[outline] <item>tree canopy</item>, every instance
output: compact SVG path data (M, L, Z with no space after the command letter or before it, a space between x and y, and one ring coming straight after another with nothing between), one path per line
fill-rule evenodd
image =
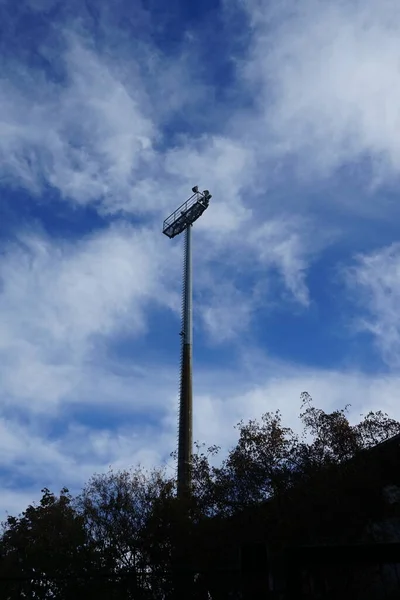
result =
M4 523L0 540L0 600L26 598L44 600L50 599L109 598L158 600L175 597L177 561L195 570L211 561L213 543L216 547L228 529L230 538L240 537L240 528L246 528L246 536L250 535L250 521L256 533L260 534L261 515L272 543L292 543L301 538L315 539L334 534L336 528L349 532L357 514L357 535L362 531L372 509L369 503L360 511L350 490L371 484L371 471L360 468L367 450L400 433L400 423L380 411L367 413L357 424L349 424L347 408L329 413L315 407L309 394L303 392L300 418L304 430L299 434L284 426L280 412L265 413L261 418L238 423L238 441L223 458L219 446L206 447L198 443L193 458L193 479L192 494L185 506L176 497L175 480L159 468L148 471L140 467L94 475L75 498L65 488L57 495L44 488L39 504L30 505L20 516L9 516ZM333 498L342 488L347 490L334 505Z

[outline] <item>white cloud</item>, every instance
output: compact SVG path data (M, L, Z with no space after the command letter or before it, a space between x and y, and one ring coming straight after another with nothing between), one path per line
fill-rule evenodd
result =
M217 342L227 342L246 332L250 324L252 311L254 307L254 301L250 290L246 293L239 291L234 284L226 282L218 285L215 282L203 290L203 300L200 304L198 311L201 317L206 330L213 340Z
M59 30L61 42L57 54L44 44L40 51L54 68L65 77L56 83L47 71L29 69L23 64L2 64L6 75L0 83L0 175L6 184L24 187L34 194L42 193L44 184L52 186L65 200L84 204L91 203L104 213L114 213L122 210L137 214L159 213L174 207L193 185L193 177L198 180L200 168L213 164L213 171L234 161L230 169L241 167L240 149L230 140L210 137L211 157L203 150L209 146L198 141L203 151L189 163L190 142L184 139L176 141L183 150L185 165L174 160L174 150L167 151L163 128L177 113L194 112L201 105L206 88L193 77L191 61L184 53L170 60L160 55L155 48L137 44L134 54L128 53L122 43L118 54L109 39L100 47L84 29L78 34L71 29ZM114 32L108 36L113 40Z
M273 310L279 297L287 302L294 301L300 308L307 309L310 301L306 280L307 271L322 239L318 233L313 234L313 224L284 216L257 224L251 223L244 233L242 227L227 238L209 238L204 251L198 252L198 261L195 267L201 271L196 273L197 311L212 339L218 342L225 342L246 334L250 329L254 312L258 309L264 309L268 306ZM328 244L327 238L323 243Z
M163 462L173 448L176 432L165 423L166 415L176 408L176 378L159 365L146 364L140 354L131 356L129 364L106 353L110 343L118 343L120 334L132 342L145 332L152 306L175 311L180 302L175 287L181 269L179 248L169 247L168 268L165 268L165 246L169 242L156 231L118 224L75 241L50 239L41 234L21 233L17 241L4 246L0 260L0 311L2 315L0 330L0 374L1 384L0 423L1 443L0 478L3 489L0 499L1 507L15 513L14 491L27 482L36 482L35 497L44 485L56 490L66 484L76 491L94 471L104 471L112 462L116 467L142 463L147 466ZM97 423L98 418L111 424L105 426ZM92 415L85 426L83 416ZM27 498L28 491L20 497Z
M144 332L153 305L175 310L180 306L177 289L180 284L181 254L179 245L172 244L157 231L116 224L76 241L61 241L30 233L20 234L19 240L4 247L0 262L0 310L3 316L0 330L1 422L3 467L12 468L17 481L27 479L37 481L38 490L45 485L55 490L65 485L77 490L91 473L104 470L110 463L120 468L140 462L147 465L163 463L174 448L176 436L177 370L143 363L140 356L131 356L129 364L107 356L107 345L122 333L133 339ZM220 336L225 329L226 339L240 328L245 328L251 307L233 288L224 295L224 285L214 290L232 306L219 307L217 299L208 304L209 327ZM5 477L5 493L0 499L1 506L14 512L8 503L15 489ZM110 410L114 422L108 428L95 425L97 414L104 420ZM81 411L93 411L94 422L91 426L80 423ZM196 419L202 418L201 395L196 410ZM200 291L204 294L208 285L199 277ZM68 424L58 432L60 418ZM205 273L213 255L205 260ZM211 312L217 307L222 311L219 315ZM221 436L230 436L227 429ZM168 261L164 260L168 246Z
M281 274L287 289L300 304L306 307L309 303L309 295L305 280L306 273L311 256L321 242L317 235L312 235L313 226L289 217L283 216L279 219L266 221L249 233L248 242L254 249L256 255L262 266L274 266ZM304 235L308 229L308 235Z
M108 52L95 50L89 37L83 38L69 32L64 34L64 49L60 61L66 75L65 81L56 84L39 73L28 73L20 66L18 78L10 73L9 81L0 87L0 171L5 182L26 187L33 193L40 194L45 183L53 186L67 202L92 203L102 213L127 212L134 215L160 219L187 197L188 190L195 184L207 186L213 194L212 207L196 225L204 251L213 262L223 254L228 265L237 265L246 251L259 265L273 264L281 272L284 284L295 299L305 306L308 302L305 275L310 257L307 221L297 223L295 234L288 230L292 228L275 215L269 226L260 226L260 214L255 214L252 192L256 175L263 171L265 153L259 153L258 138L240 137L237 130L230 128L231 114L219 124L220 133L212 132L214 120L210 117L210 130L192 138L181 136L168 146L163 139L163 126L180 106L174 96L187 88L189 62L184 54L171 62L171 67L149 50L142 50L127 62L124 53L120 60ZM204 89L195 83L195 91L182 93L181 108L189 103L191 111L201 110ZM162 85L163 99L153 90ZM278 239L281 231L288 232L288 239ZM220 300L212 310L219 310ZM251 305L245 312L252 313ZM167 93L174 88L175 95ZM232 285L232 280L222 284Z
M349 404L349 418L352 423L360 422L361 416L372 410L381 410L388 413L390 417L400 420L400 411L398 403L398 388L400 381L398 375L368 375L355 371L342 372L338 370L328 370L278 364L273 360L266 360L257 367L262 370L247 376L240 368L237 372L215 373L212 378L214 389L206 390L204 384L198 386L198 394L195 399L195 438L208 444L220 444L225 452L237 440L237 432L233 427L241 420L246 421L253 418L258 418L265 412L280 410L283 416L283 424L301 432L300 413L300 394L307 390L313 398L315 406L330 412Z
M397 395L399 377L395 375L373 376L353 371L320 370L280 364L270 359L255 360L249 355L249 365L244 357L241 367L222 370L218 368L197 370L195 376L194 419L194 437L201 442L222 445L223 455L235 442L238 436L234 426L242 419L259 418L263 412L281 410L284 424L299 432L300 393L306 390L313 396L315 405L329 411L351 404L350 422L358 422L360 415L378 409L388 412L391 417L400 419ZM13 478L22 480L27 477L38 482L36 486L23 493L19 503L14 505L16 491L5 479L0 496L0 509L16 513L16 506L24 508L24 503L38 498L40 488L46 485L56 491L65 485L76 491L95 472L105 471L110 464L117 468L125 468L141 462L145 466L166 464L169 470L175 468L168 456L176 442L176 399L169 374L161 369L156 382L146 377L144 391L147 398L164 390L163 396L166 409L164 413L152 414L150 425L136 420L134 408L130 419L125 412L124 425L97 429L71 422L63 433L50 440L42 418L24 425L4 418L0 420L2 466L13 469Z
M66 77L62 84L20 66L0 82L0 172L2 183L23 187L39 197L50 183L66 202L94 205L103 214L123 212L143 218L146 228L116 225L73 242L51 240L41 235L21 234L19 243L7 246L0 258L0 369L4 465L14 465L20 478L30 474L43 486L80 485L86 477L110 464L125 467L140 460L147 464L161 463L173 447L176 433L176 377L163 367L145 364L136 356L128 366L107 356L109 345L123 335L134 339L145 332L154 305L176 311L179 307L180 245L160 236L161 218L185 199L193 184L211 189L211 207L197 224L194 244L198 319L214 340L229 341L247 333L254 310L277 297L276 272L280 277L279 300L286 294L306 309L310 302L306 279L309 264L330 240L330 233L321 232L311 219L300 218L302 205L288 216L285 201L276 210L271 207L268 184L273 159L310 149L308 160L323 171L368 150L397 157L397 143L386 125L383 132L368 121L376 118L378 100L373 99L393 76L393 58L381 73L369 66L371 36L355 13L338 43L335 31L342 31L348 10L341 4L329 10L316 3L313 17L310 3L271 35L276 44L271 54L265 55L265 23L257 24L247 77L264 85L257 112L233 108L222 114L217 128L212 114L205 130L195 136L164 137L164 125L189 105L191 111L204 111L204 86L188 79L189 60L183 55L167 64L152 47L133 56L117 56L72 33L65 34L63 51L56 61ZM206 372L196 374L195 428L198 439L227 446L235 440L234 423L280 407L294 425L300 394L306 388L323 407L331 408L353 400L365 410L377 401L393 410L397 379L368 378L358 374L315 371L268 365L260 376L243 367L214 375ZM120 418L119 424L108 427L85 426L70 414L79 408ZM69 425L50 439L50 430L64 414ZM396 125L395 99L388 98L388 123ZM3 508L15 498L10 488L0 498ZM378 62L387 60L388 41L379 48ZM384 27L380 17L373 26L377 40ZM342 48L351 55L341 72ZM356 61L364 63L364 74L356 74ZM321 49L318 30L327 25ZM19 420L23 410L29 423ZM361 94L354 82L365 87Z
M400 318L399 314L400 296L400 244L396 243L366 255L358 256L356 264L352 267L347 269L346 274L347 283L356 301L366 314L357 318L355 324L358 329L364 330L373 335L384 360L391 366L398 368L400 364Z
M45 79L41 73L29 74L19 72L20 77L11 76L8 84L3 80L0 90L1 119L0 124L0 150L3 176L8 177L37 193L43 181L55 187L65 197L80 202L108 200L115 195L124 194L129 196L133 173L152 156L152 144L155 134L154 125L143 107L146 99L145 92L139 78L136 86L127 86L118 77L118 71L95 55L93 51L74 36L66 36L68 46L63 61L67 74L66 86L57 85Z
M193 184L200 182L206 178L207 186L213 194L212 211L206 212L197 226L201 229L207 230L212 237L228 236L239 229L247 221L251 218L251 209L246 201L246 185L251 179L254 166L254 160L253 149L247 147L238 140L228 136L223 137L219 135L206 135L194 141L185 140L181 147L170 150L166 155L166 171L180 178L189 190Z
M39 499L40 488L47 487L57 492L66 485L73 493L79 492L84 483L95 473L103 472L111 465L115 468L127 468L140 464L146 468L165 463L169 469L168 454L173 449L176 433L161 418L152 426L130 424L112 429L97 429L72 422L65 432L59 434L56 439L49 439L47 429L39 421L23 424L4 418L0 418L1 450L0 470L6 469L6 475L1 475L2 489L0 495L0 520L6 510L13 514L31 502ZM15 501L20 493L21 498L15 506ZM26 481L31 482L28 491L26 487ZM19 487L26 489L18 492ZM156 436L158 443L153 443ZM20 505L23 500L26 504Z
M263 1L246 3L253 25L253 48L244 70L248 80L257 92L259 107L264 119L264 126L270 133L271 144L267 152L272 157L294 155L301 167L298 173L310 175L328 175L343 164L369 157L373 160L375 177L379 178L392 174L397 175L400 167L400 146L398 132L400 121L398 108L400 101L400 15L397 2L392 0L370 0L358 2L306 0L300 3L287 1L275 6Z
M127 226L115 226L75 243L55 242L31 235L3 250L0 265L2 288L0 296L0 310L3 316L0 332L0 345L3 397L36 404L37 410L47 402L56 402L70 393L83 377L82 369L88 361L92 364L96 354L102 359L101 340L122 333L129 337L135 337L146 329L146 312L152 304L175 309L177 297L173 285L173 275L180 266L173 258L178 256L170 249L169 270L164 269L163 244L161 236L150 230L140 230Z
M2 521L6 519L7 515L15 516L22 513L30 505L35 501L39 500L40 496L38 492L40 492L37 487L25 487L22 489L8 489L4 486L1 493L1 507L0 520Z

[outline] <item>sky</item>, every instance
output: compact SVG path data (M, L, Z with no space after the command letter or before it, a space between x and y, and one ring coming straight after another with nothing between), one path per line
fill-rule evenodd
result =
M66 485L76 494L93 473L134 466L163 465L172 476L176 468L170 453L176 449L179 372L181 284L183 239L162 236L162 220L190 196L194 184L212 193L211 205L193 229L194 291L194 438L200 442L222 446L222 456L236 441L235 423L280 409L286 425L299 429L300 393L308 391L317 406L329 411L348 405L352 423L371 410L382 410L399 420L400 354L400 203L400 9L397 0L281 0L205 0L200 2L149 0L0 0L0 515L16 514L38 498L44 486L56 492Z

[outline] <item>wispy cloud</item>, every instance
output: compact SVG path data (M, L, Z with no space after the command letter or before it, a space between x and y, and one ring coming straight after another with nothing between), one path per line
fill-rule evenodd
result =
M392 0L357 2L307 0L300 3L288 1L273 6L266 2L245 2L254 28L253 47L244 71L248 80L258 92L258 106L265 126L271 133L270 151L272 156L291 157L297 161L299 175L310 177L329 175L343 165L353 161L370 160L374 180L382 182L387 176L397 176L400 164L400 147L397 132L399 123L400 81L398 66L400 55L399 31L400 19L397 3Z
M358 255L355 266L347 268L346 278L352 294L362 311L362 315L356 317L355 324L358 329L368 332L373 336L385 362L390 366L398 368L400 364L400 318L399 313L400 291L400 244L396 243L366 255Z
M3 468L12 468L12 475L4 479L0 500L0 508L15 512L19 502L26 502L38 497L39 485L58 489L66 484L76 491L92 473L107 469L108 465L124 468L139 462L144 465L165 464L168 470L175 468L167 454L174 448L176 436L176 403L173 399L173 388L167 372L160 369L152 387L148 376L145 388L149 399L163 390L163 400L166 410L155 413L147 408L146 413L151 422L134 421L135 405L128 420L128 412L123 413L123 420L118 426L97 428L69 420L67 427L55 436L49 436L48 423L43 424L43 418L23 423L1 418L0 423L2 457L0 463ZM316 405L330 411L350 403L350 421L357 422L367 411L379 409L389 412L391 416L400 418L397 400L398 376L367 375L356 371L319 370L280 363L267 357L247 365L245 357L242 363L226 369L197 369L195 380L195 439L208 444L220 443L223 455L235 442L238 434L234 427L241 419L248 420L268 411L281 410L285 423L296 431L301 429L299 418L301 391L307 390L315 399ZM38 481L37 488L26 487L26 481ZM121 405L116 401L113 412L121 410ZM131 400L135 395L135 382L130 391ZM93 401L92 410L102 409ZM22 491L16 495L15 488Z
M3 250L0 265L2 292L0 296L0 309L3 316L0 343L3 396L43 404L46 399L55 402L69 393L80 380L82 367L101 349L101 340L115 336L120 333L133 338L146 329L146 312L151 305L175 308L176 294L170 283L174 265L172 248L168 274L163 268L162 245L154 243L155 238L146 231L141 231L128 226L115 226L91 235L77 243L51 241L29 234Z
M185 200L193 184L208 187L213 195L211 207L196 225L194 256L196 271L196 328L207 332L207 344L237 344L251 338L255 311L278 307L307 311L315 302L307 281L309 269L334 239L329 210L309 211L310 175L328 179L340 166L368 159L373 168L365 171L369 181L388 181L398 171L400 156L397 136L399 94L398 71L400 21L394 2L339 3L308 1L300 3L285 2L274 8L262 1L241 3L249 21L241 20L246 31L225 104L217 99L224 82L209 83L195 47L205 39L190 31L167 57L147 35L126 36L125 23L115 29L116 18L101 7L92 23L83 12L51 25L52 35L38 44L38 61L24 61L19 54L3 59L0 86L0 185L28 192L33 207L38 200L51 213L55 196L68 207L90 207L100 212L107 226L66 241L21 224L15 242L3 242L0 258L0 361L3 469L13 464L21 480L29 474L43 485L79 485L86 476L110 463L123 467L140 460L148 464L164 461L175 440L177 387L168 348L154 366L135 347L162 318L178 319L181 263L181 245L160 235L161 219ZM299 393L306 388L327 410L352 400L359 411L378 405L395 414L396 375L386 378L278 364L271 359L255 374L246 363L208 370L199 364L196 381L196 429L198 439L227 446L234 441L233 423L279 407L286 409L290 424L296 420ZM370 315L362 324L375 335L388 363L398 351L400 332L396 318L398 245L360 258L351 275ZM86 422L78 410L116 419L108 427ZM29 7L41 15L58 3L51 0L30 0ZM15 501L15 483L4 477L3 506ZM127 340L131 346L129 364L118 355L118 344ZM140 20L152 20L141 6ZM271 351L267 333L264 340L267 354ZM307 186L301 198L297 183ZM229 18L236 18L230 5Z
M90 47L86 47L83 40L70 35L66 39L66 48L63 58L66 80L60 85L46 79L43 72L38 72L35 78L20 72L0 88L1 122L1 141L0 146L3 177L26 186L32 191L38 193L43 190L43 183L53 186L64 197L79 202L109 201L114 195L129 194L133 175L152 155L152 145L155 134L153 123L144 108L145 98L143 87L128 89L111 65L97 57Z

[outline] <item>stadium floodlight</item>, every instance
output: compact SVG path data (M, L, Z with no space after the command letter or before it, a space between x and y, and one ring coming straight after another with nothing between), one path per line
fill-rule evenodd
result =
M184 262L182 308L181 355L179 421L178 444L178 466L177 487L178 497L182 498L190 493L191 481L192 448L193 444L192 436L193 422L192 367L192 254L191 233L192 225L203 213L208 207L211 196L208 190L199 193L198 186L192 187L193 195L167 218L163 224L163 233L171 239L185 231Z
M194 192L192 196L170 215L163 223L163 233L170 238L173 238L183 232L188 226L193 224L203 213L208 207L211 196L207 189L203 193L198 191L198 185L191 189Z

